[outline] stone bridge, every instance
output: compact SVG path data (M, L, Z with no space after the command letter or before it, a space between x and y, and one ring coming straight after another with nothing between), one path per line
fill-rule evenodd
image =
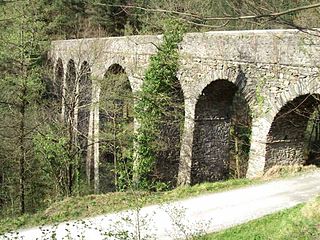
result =
M306 147L305 134L309 118L317 106L317 99L320 93L320 34L316 32L303 32L296 30L257 30L253 31L237 31L194 33L186 33L179 47L180 55L179 71L177 75L184 95L185 119L180 154L178 181L182 183L194 183L219 179L219 174L227 169L230 149L228 138L230 130L231 107L235 93L241 93L252 113L252 130L247 177L256 177L275 164L304 164L306 160ZM92 102L99 102L100 85L93 80L102 78L110 67L115 64L120 65L127 74L133 93L140 89L151 55L155 54L163 36L148 36L137 36L53 41L50 56L60 80L65 86L70 62L80 71L84 64L89 65L93 81L92 94ZM93 104L90 116L92 124L96 127L91 136L97 141L99 135L99 104ZM94 152L95 158L99 158L99 149L95 148Z

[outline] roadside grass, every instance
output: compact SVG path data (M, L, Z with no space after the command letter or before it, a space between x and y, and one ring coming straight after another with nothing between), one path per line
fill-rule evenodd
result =
M53 204L44 211L40 211L34 214L27 214L13 218L0 218L0 234L17 229L63 222L70 220L76 220L113 212L145 206L146 205L162 203L180 199L184 199L201 194L210 193L233 189L254 184L260 182L259 180L239 179L232 179L230 180L221 182L197 184L193 186L182 186L170 191L158 192L135 192L131 191L125 192L114 192L105 194L74 197L70 197Z
M320 196L318 198L306 204L301 204L293 208L281 211L277 213L269 215L259 219L255 220L249 222L217 233L205 235L205 236L197 238L197 240L247 240L251 239L258 240L286 240L290 239L295 240L315 240L320 239Z
M140 207L147 205L156 204L182 199L184 199L202 194L224 191L251 185L265 182L272 179L281 177L284 178L299 175L304 172L313 170L316 168L304 168L290 167L290 169L281 167L274 171L265 178L264 177L252 180L248 179L232 179L225 181L210 183L204 183L191 186L182 186L170 191L156 192L135 192L131 191L123 192L114 192L105 194L70 197L58 202L53 203L52 205L45 210L32 214L27 214L16 217L2 217L0 220L0 234L6 232L28 227L45 225L62 222L70 220L76 220L113 212Z

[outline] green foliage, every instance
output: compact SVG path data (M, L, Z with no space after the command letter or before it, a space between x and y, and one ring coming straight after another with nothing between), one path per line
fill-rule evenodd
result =
M32 139L38 128L38 120L40 113L40 103L43 90L41 66L43 59L42 54L47 45L46 43L47 39L43 32L44 23L38 18L39 16L34 7L36 2L34 1L21 1L17 2L7 2L0 7L1 12L0 17L8 20L0 21L1 34L0 43L0 88L1 92L0 101L0 111L2 116L2 120L0 126L1 135L5 136L2 142L6 157L1 159L4 163L0 175L4 176L1 180L0 191L4 190L3 205L1 210L6 211L10 208L11 214L15 214L19 208L21 213L27 211L32 211L39 206L39 196L35 190L41 183L42 179L37 177L39 173L34 155L32 143Z
M267 79L261 79L257 84L256 88L255 97L256 102L257 106L256 116L253 117L258 117L264 114L265 112L263 108L264 108L265 101L264 90Z
M59 134L59 130L56 126L51 129L49 129L47 133L43 134L39 134L35 136L34 140L35 158L38 162L42 164L42 170L44 175L46 175L50 184L52 189L56 189L59 191L53 195L57 195L55 196L51 195L51 198L56 198L60 195L62 196L67 194L68 190L68 185L66 177L67 175L66 170L71 161L70 156L68 152L68 139L62 135L65 134Z
M230 176L236 178L245 177L247 171L249 156L251 136L251 128L252 114L247 102L241 92L236 92L233 100L232 109L232 115L230 133L231 140L232 145L231 149L230 170Z
M135 152L136 156L134 170L135 184L143 188L147 188L150 183L148 180L148 176L152 170L156 161L156 154L159 142L158 142L161 138L160 133L162 124L167 114L169 114L170 108L174 108L176 88L178 80L176 76L178 68L178 60L179 56L178 51L178 45L183 36L183 29L179 23L173 21L168 24L163 37L163 43L159 46L157 54L151 57L150 64L145 76L140 95L137 103L135 107L136 117L140 125L138 131L136 138L136 145L137 147Z
M43 207L57 196L64 195L69 181L66 177L68 169L72 168L73 189L79 186L84 148L86 144L78 144L69 130L73 127L56 119L60 113L61 102L51 99L44 86L44 68L46 52L50 41L54 39L106 36L146 33L160 33L165 29L164 43L159 48L159 53L152 57L152 63L146 75L146 80L136 108L137 117L141 125L137 137L137 156L132 155L132 119L118 117L122 107L114 103L124 98L129 92L123 90L124 96L116 97L123 85L113 85L118 90L106 102L105 109L113 109L113 117L116 121L106 121L102 127L101 137L104 144L101 150L105 153L114 153L116 161L111 170L116 177L118 191L130 188L132 172L139 178L139 187L148 187L150 182L154 182L153 189L166 189L169 184L155 182L151 173L161 154L168 148L168 141L162 137L164 132L175 124L181 124L181 104L176 98L178 90L176 76L178 56L177 44L181 41L183 30L175 24L163 25L170 18L180 18L188 31L205 31L213 29L200 24L222 25L218 30L271 28L288 26L293 23L306 27L317 27L319 23L319 12L315 9L287 15L274 19L265 19L250 21L231 21L227 23L223 20L206 20L201 17L253 15L277 12L315 2L315 0L292 1L284 0L251 1L247 0L214 1L208 0L152 0L148 1L108 0L52 0L27 1L0 1L0 123L0 213L12 215L16 214L19 207L19 199L24 191L26 210L31 212ZM257 101L262 113L264 99L262 95L264 81L257 86ZM133 5L153 9L148 11L135 8L123 8L115 5ZM245 138L243 142L248 142L246 130L241 128L235 131ZM177 14L173 12L196 13L197 17ZM243 152L248 152L247 145L241 145ZM169 10L159 12L155 9ZM21 182L25 183L21 191ZM133 102L132 98L124 101ZM137 164L133 166L134 157Z
M102 158L101 159L101 181L106 182L105 186L101 186L103 192L118 190L123 190L128 188L129 184L132 166L133 131L133 102L134 100L132 90L127 76L122 67L117 64L111 65L105 76L105 78L100 81L101 91L99 106L100 110L101 129L100 134L101 147L100 148Z
M125 33L125 31L128 26L132 27L132 32L133 34L137 33L137 29L139 28L139 18L137 14L136 16L137 11L133 9L129 9L125 10L117 5L125 5L129 4L129 0L95 0L92 7L94 12L92 20L102 27L108 36L123 36ZM135 1L135 4L140 5L140 1Z
M86 32L91 32L86 29L87 28L86 23L88 16L87 12L88 10L88 0L74 0L70 1L64 0L41 0L37 2L36 7L37 12L40 13L41 20L46 23L45 30L46 35L56 39L67 38L65 39L76 38L86 36Z

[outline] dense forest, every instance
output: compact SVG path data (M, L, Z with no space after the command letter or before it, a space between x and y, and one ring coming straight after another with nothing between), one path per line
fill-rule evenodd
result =
M318 1L314 0L180 0L78 0L0 0L0 145L0 216L13 216L27 212L32 213L68 196L89 194L95 191L89 183L84 159L87 139L82 133L75 133L70 122L61 118L61 99L59 86L52 81L54 73L47 55L52 40L131 35L140 34L163 34L168 19L173 19L181 24L185 32L223 30L263 29L278 28L296 28L303 29L319 26L320 8L310 7ZM118 169L109 166L103 167L102 172L119 171L114 175L101 176L101 191L120 191L128 189L127 179L131 178L133 166L129 159L132 140L133 107L129 106L131 90L126 81L122 70L116 67L108 72L105 88L112 93L109 98L101 97L106 101L102 106L114 110L110 116L101 109L101 116L107 120L101 129L107 129L102 132L102 157L122 159L125 164L118 165ZM67 104L72 109L75 97L71 92ZM84 65L82 81L86 81L87 69ZM173 86L174 91L167 95L177 95ZM162 189L161 185L150 190ZM176 121L176 116L168 119ZM111 181L114 186L108 188ZM171 109L166 105L163 109ZM121 142L120 148L117 142Z

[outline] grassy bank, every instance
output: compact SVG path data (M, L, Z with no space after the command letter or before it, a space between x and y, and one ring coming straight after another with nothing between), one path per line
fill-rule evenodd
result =
M197 239L199 240L264 240L286 240L290 239L295 240L299 239L304 240L316 240L320 239L320 198L318 198L313 201L306 204L302 204L296 207L273 214L267 216L260 219L251 221L245 224L237 226L215 234L210 234Z
M92 195L66 198L62 201L54 203L44 211L40 211L35 214L26 214L22 216L9 218L3 217L0 218L0 234L6 232L22 228L24 228L62 222L70 220L75 220L94 216L147 205L161 203L180 199L184 199L202 194L211 193L229 190L254 184L260 183L277 178L296 176L307 171L312 171L317 169L313 167L303 168L300 166L292 166L288 167L278 167L273 169L262 178L253 180L245 179L232 179L227 181L211 183L204 183L191 186L187 186L179 187L173 190L164 192L117 192L98 195Z
M210 193L233 189L258 183L260 180L239 179L227 180L229 181L210 183L204 183L191 186L187 186L179 187L173 190L164 192L117 192L98 195L91 195L79 197L75 197L67 198L60 202L56 202L44 211L41 211L35 214L29 215L28 214L14 218L2 218L0 221L0 233L33 226L63 222L63 221L74 220L127 209L139 207L146 205L161 203L196 196L200 194Z

